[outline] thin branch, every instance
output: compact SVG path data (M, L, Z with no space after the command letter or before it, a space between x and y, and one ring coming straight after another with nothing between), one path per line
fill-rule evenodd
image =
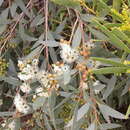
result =
M23 11L19 16L18 20L16 22L9 33L9 34L5 40L2 47L0 49L0 57L1 55L3 50L6 44L11 38L14 31L17 25L24 16L24 15ZM32 1L33 0L30 0L26 7L27 9L29 7Z

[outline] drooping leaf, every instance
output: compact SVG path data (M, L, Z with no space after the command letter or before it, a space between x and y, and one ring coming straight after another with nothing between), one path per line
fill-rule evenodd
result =
M1 6L4 0L0 0L0 6Z
M33 103L33 109L36 110L43 106L46 100L46 97L42 96L44 97L38 97Z
M41 15L37 15L31 23L30 27L35 27L43 23L44 21L44 17Z
M23 26L21 25L23 24L19 24L19 31L20 37L21 37L23 41L36 41L38 39L36 38L35 38L26 34Z
M23 0L15 0L15 1L17 5L18 6L19 6L22 11L29 17L31 17L29 12L24 3Z
M103 94L103 99L106 99L112 92L115 86L117 80L116 76L113 76L109 81L107 85L107 88Z
M80 25L77 27L77 29L73 37L72 44L72 48L78 48L81 42L81 38L82 34L81 30Z
M95 130L95 123L94 123L90 124L90 126L85 130Z
M14 17L16 13L17 5L15 2L13 2L11 8L10 6L10 10L12 17Z
M50 47L56 47L60 45L60 43L55 41L50 40L46 41L41 40L37 41L37 43Z
M119 119L125 119L125 115L117 111L106 105L100 104L98 104L100 111L108 116Z
M124 95L129 91L130 85L130 79L128 77L128 81L126 83L126 85L125 85L121 95L123 96Z
M113 129L117 128L122 127L121 125L112 123L104 123L100 125L100 129L103 130Z
M86 115L88 111L90 106L90 103L89 102L85 104L78 110L77 115L77 121L78 121L85 116L85 113ZM70 127L72 124L72 120L70 120L66 127Z
M21 81L11 76L7 77L6 78L5 76L4 81L12 85L17 86L21 85Z

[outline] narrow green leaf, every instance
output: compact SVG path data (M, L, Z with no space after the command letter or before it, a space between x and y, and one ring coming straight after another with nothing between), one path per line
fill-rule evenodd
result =
M107 74L120 73L125 73L126 72L128 68L126 67L104 67L106 68L96 69L95 69L91 71L95 74Z
M119 11L122 1L123 0L113 0L113 8L117 10L118 11Z
M125 65L120 62L119 62L112 60L98 57L90 57L90 59L102 62L108 64L118 67L130 67L126 65Z
M100 24L97 20L94 20L93 23L103 32L108 36L109 40L112 44L118 48L120 48L120 49L125 51L129 53L130 53L130 49L127 47L128 46L124 44L117 36L107 29L104 25Z
M80 5L80 2L79 1L71 0L50 0L56 4L62 5L63 6L72 7L76 7Z
M128 119L130 114L130 105L129 105L127 110L125 118Z
M112 30L113 34L114 34L119 38L124 41L127 41L130 45L130 38L123 32L116 28L115 28Z

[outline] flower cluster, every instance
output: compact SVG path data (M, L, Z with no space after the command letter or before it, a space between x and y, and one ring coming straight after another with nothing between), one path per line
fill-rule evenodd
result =
M23 99L19 93L15 95L17 96L14 97L14 104L16 108L17 111L22 113L25 114L26 114L31 111L31 107L27 104L26 100Z
M24 82L20 87L21 91L24 93L30 94L29 93L31 92L31 88L29 83Z
M59 76L63 75L65 72L70 72L70 66L66 64L60 63L59 62L57 63L52 65L53 67L54 73L58 75Z
M62 58L64 62L69 63L71 63L78 59L79 55L79 52L75 49L71 48L70 45L68 45L63 43L62 45L61 43L61 49L63 50L60 51L61 57Z
M46 88L48 89L52 87L54 87L58 88L59 85L58 84L57 80L55 80L55 75L47 72L43 70L41 72L40 70L37 74L37 77L36 77L39 82Z
M44 96L45 97L49 97L49 95L47 91L46 93L44 89L42 89L44 88L40 86L35 89L35 94L33 96L34 100L37 96L39 97Z
M38 66L37 68L38 60L36 59L34 59L31 64L30 64L25 61L20 61L19 59L18 64L18 66L21 72L18 73L18 78L19 76L20 80L26 81L34 79L36 76L37 71L38 73Z

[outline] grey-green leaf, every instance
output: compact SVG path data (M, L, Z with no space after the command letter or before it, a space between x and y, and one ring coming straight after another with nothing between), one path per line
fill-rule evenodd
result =
M78 26L73 38L72 43L72 48L78 48L81 42L81 38L82 34L81 30L80 25Z
M111 117L119 119L125 119L125 115L117 111L106 105L98 104L100 111Z
M85 130L95 130L95 123L94 123L90 124L90 126Z
M105 91L103 95L103 99L105 99L110 95L114 88L117 80L116 76L113 76L108 83L107 88Z
M113 123L104 123L100 125L100 129L103 130L113 129L121 127L121 125Z
M42 96L44 97L39 97L34 101L33 105L33 109L36 110L43 106L46 100L46 97Z

